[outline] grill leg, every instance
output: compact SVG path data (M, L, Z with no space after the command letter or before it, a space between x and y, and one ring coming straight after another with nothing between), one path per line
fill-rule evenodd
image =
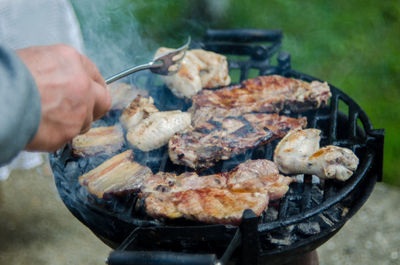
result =
M318 251L314 250L298 257L294 260L288 263L283 264L285 265L319 265L318 256L317 252Z
M249 210L245 210L242 219L242 223L240 227L242 234L241 264L239 265L254 265L258 263L259 250L258 227L258 218L253 211Z

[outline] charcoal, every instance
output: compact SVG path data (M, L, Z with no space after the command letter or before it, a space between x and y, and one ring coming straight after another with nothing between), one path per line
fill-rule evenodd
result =
M273 207L269 207L266 212L265 211L264 218L265 222L273 221L277 219L278 217L278 211Z
M79 168L83 170L85 170L86 167L88 163L87 159L81 158L83 159L80 159L78 160Z
M64 169L64 174L67 179L71 179L74 178L79 175L81 168L79 164L79 162L73 161L69 161L71 162L67 163Z
M297 227L298 232L299 232L304 235L309 236L307 235L312 235L320 233L321 229L319 223L317 222L303 222L305 223L300 223Z

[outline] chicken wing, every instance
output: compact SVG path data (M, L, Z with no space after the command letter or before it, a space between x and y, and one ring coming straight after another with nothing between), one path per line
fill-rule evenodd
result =
M168 143L169 140L175 133L182 132L190 127L191 121L191 114L177 110L173 111L158 112L152 113L149 117L145 119L136 126L129 128L127 135L127 141L135 147L143 151L148 151L159 148L164 145Z
M158 112L158 109L155 107L153 98L151 97L146 98L139 95L124 109L119 119L122 126L126 129L132 128L139 124L142 121L147 118L153 113Z
M355 154L349 149L332 145L320 148L319 144L320 140L320 130L316 129L306 129L304 130L293 130L286 135L278 144L274 152L274 161L278 166L279 170L283 173L288 174L310 174L315 175L321 178L330 179L334 178L345 182L353 173L357 168L359 160Z

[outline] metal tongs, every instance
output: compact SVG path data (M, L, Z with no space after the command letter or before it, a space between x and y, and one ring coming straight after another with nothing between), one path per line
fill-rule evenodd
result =
M190 36L186 44L179 48L169 52L167 52L156 57L149 63L129 68L106 79L106 84L109 84L135 72L147 69L156 74L163 75L170 75L176 73L180 68L180 63L184 57L189 46L191 40Z

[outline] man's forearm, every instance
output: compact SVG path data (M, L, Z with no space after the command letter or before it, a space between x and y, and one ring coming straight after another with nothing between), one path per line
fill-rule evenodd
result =
M41 103L39 93L34 80L31 74L23 63L16 54L12 51L0 46L0 135L0 165L7 163L32 140L39 126L41 114Z

